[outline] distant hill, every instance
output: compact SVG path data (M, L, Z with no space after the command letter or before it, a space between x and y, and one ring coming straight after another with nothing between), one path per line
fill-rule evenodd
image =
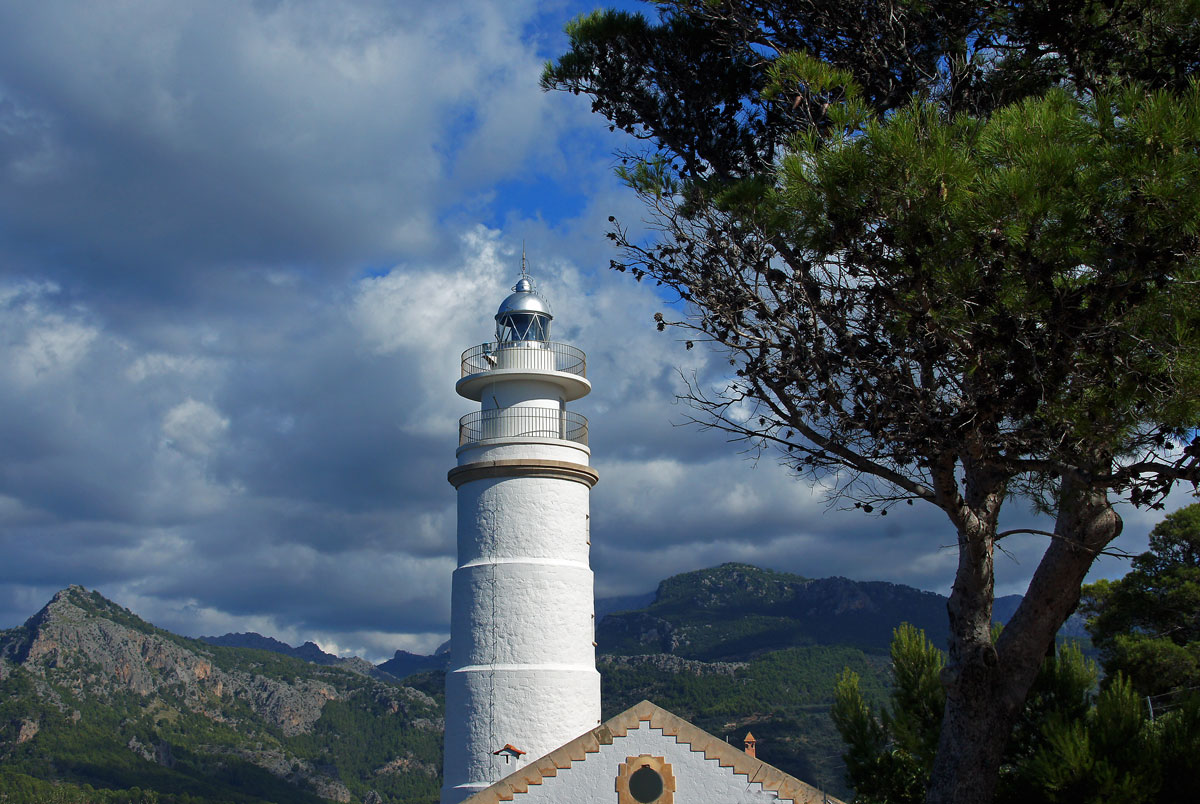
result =
M94 592L70 586L21 627L0 632L0 797L8 802L215 804L318 804L322 802L435 802L438 796L442 737L441 702L424 692L347 669L340 662L326 666L258 649L216 646L162 631Z
M599 620L613 613L639 609L652 603L656 597L656 593L652 591L640 594L602 598L596 598L595 603L595 616Z
M310 640L299 647L293 647L287 643L252 632L244 633L228 633L219 637L201 636L199 640L208 644L225 647L246 648L270 651L323 666L337 666L352 672L370 676L385 681L400 681L398 677L388 671L386 663L376 666L358 657L340 657L326 652Z
M858 582L843 578L813 579L732 562L717 567L681 574L662 581L652 603L638 610L611 614L599 622L597 640L601 653L623 655L663 653L699 660L743 660L765 652L798 646L845 645L876 653L886 652L895 626L906 621L924 629L934 644L945 645L948 631L944 596L886 582Z
M376 666L381 670L397 678L403 679L416 673L432 670L446 670L449 664L450 655L448 650L430 655L413 654L407 651L397 650L392 658Z

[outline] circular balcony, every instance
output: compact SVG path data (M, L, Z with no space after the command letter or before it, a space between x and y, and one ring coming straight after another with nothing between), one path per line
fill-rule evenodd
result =
M571 441L584 446L588 446L588 422L584 416L574 411L564 411L551 408L522 407L475 411L461 418L459 426L460 435L459 446L497 439L546 438Z
M485 343L466 350L461 357L461 377L494 370L517 369L564 372L586 378L586 357L583 351L567 344L545 341L515 341L498 343Z
M475 401L481 401L487 387L496 382L511 380L528 380L552 383L560 388L563 399L570 401L580 398L590 392L591 386L586 377L586 357L583 351L570 345L546 341L512 341L481 344L465 351L461 359L461 378L456 385L456 391L462 396Z

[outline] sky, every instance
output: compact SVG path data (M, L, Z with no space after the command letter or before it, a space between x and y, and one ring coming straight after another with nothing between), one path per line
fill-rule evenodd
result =
M723 357L654 330L653 315L670 302L609 267L608 216L638 226L643 210L613 175L614 150L630 145L589 111L586 99L539 89L541 67L567 48L563 25L592 4L528 0L243 2L47 0L0 4L0 629L19 625L70 583L97 590L156 624L188 636L248 631L379 661L399 649L429 653L448 637L456 500L445 474L454 464L458 419L473 407L454 393L461 351L492 338L496 308L520 273L521 256L555 312L554 338L586 350L593 393L571 406L589 418L593 463L602 478L592 493L592 560L599 597L647 592L669 575L735 560L816 577L890 581L948 594L956 561L952 532L940 511L915 505L880 519L829 501L823 488L789 474L770 453L748 454L716 433L684 425L690 411L675 401L682 375L719 376ZM998 593L1020 593L1046 544L1038 536L1013 537L997 565ZM1128 510L1119 548L1139 553L1160 513ZM1049 527L1014 502L1005 526ZM1128 564L1106 558L1091 577L1120 577ZM1177 491L1167 510L1192 501Z

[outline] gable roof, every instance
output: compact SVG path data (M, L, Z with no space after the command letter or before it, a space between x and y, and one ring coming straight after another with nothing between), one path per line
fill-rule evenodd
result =
M760 783L765 790L775 791L781 799L789 799L798 804L843 804L839 800L750 755L647 700L639 703L586 733L541 757L467 798L462 804L495 804L512 801L516 795L527 792L530 786L542 784L544 778L557 776L559 771L569 769L573 763L585 760L588 754L599 752L601 745L606 745L647 723L696 753L702 753L706 759L717 759L719 766L747 777L747 783Z

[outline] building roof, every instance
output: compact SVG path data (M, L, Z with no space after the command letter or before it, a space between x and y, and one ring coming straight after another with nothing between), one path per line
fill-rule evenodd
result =
M535 785L541 785L546 777L554 777L599 751L601 746L612 744L615 738L625 737L627 732L641 728L660 729L665 737L674 737L674 742L717 762L719 766L746 777L747 784L761 784L763 789L775 792L779 799L789 800L798 804L843 804L839 800L750 755L649 701L644 700L586 733L530 763L469 797L461 804L495 804L512 801Z

